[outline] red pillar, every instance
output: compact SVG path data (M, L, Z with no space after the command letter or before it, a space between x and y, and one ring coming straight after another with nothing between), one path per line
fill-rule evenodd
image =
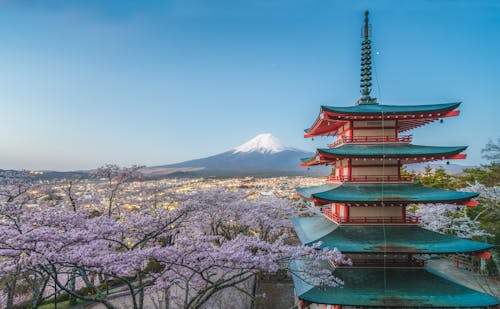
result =
M352 159L348 159L348 181L351 181L352 169Z
M398 167L397 168L397 173L398 181L402 180L401 179L401 160L398 160L397 163Z

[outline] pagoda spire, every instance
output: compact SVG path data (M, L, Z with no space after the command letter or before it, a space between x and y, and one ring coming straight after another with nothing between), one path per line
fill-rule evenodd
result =
M365 10L364 18L363 35L363 39L361 49L361 92L362 96L356 103L356 105L365 104L378 104L375 98L370 97L372 83L371 82L372 78L371 75L372 65L371 48L370 33L369 16L369 12Z

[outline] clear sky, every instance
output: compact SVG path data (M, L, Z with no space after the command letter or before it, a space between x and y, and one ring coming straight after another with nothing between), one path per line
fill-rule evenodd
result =
M459 164L482 164L480 151L489 139L500 135L500 1L332 1L258 0L250 1L228 0L197 1L53 0L0 1L0 168L73 170L94 168L105 163L159 165L212 155L232 148L260 133L270 132L287 145L313 151L316 146L324 146L330 139L303 140L303 129L312 124L321 105L352 106L359 96L359 70L362 16L364 9L370 9L373 34L376 78L373 94L383 104L429 104L463 101L460 116L414 130L414 143L434 145L469 145L468 159Z

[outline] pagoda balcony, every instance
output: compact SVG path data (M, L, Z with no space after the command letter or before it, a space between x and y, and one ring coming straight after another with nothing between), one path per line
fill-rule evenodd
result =
M382 136L364 136L356 137L348 136L340 137L332 143L327 145L330 149L340 145L347 143L411 143L412 139L412 135L405 135L400 137Z
M386 182L401 183L411 183L413 179L413 175L378 175L344 176L338 176L332 175L327 177L327 182L344 182L375 183Z
M354 217L350 216L346 218L347 217L341 217L333 212L331 209L323 209L322 211L324 216L334 222L338 224L399 224L419 224L419 216L413 216L407 215L404 217L400 216L396 217Z

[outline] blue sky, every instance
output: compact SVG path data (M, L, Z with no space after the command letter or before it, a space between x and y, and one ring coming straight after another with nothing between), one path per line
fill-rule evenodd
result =
M1 130L0 168L69 170L94 168L105 163L158 165L207 156L233 148L260 133L269 132L281 139L284 144L308 150L329 143L329 138L302 139L303 130L313 122L321 105L352 106L359 96L359 68L362 16L364 9L370 9L374 43L376 76L373 94L384 104L429 104L463 101L460 116L414 130L414 143L434 145L469 145L467 161L457 162L466 165L483 163L479 152L489 139L499 135L500 43L500 1L304 1L286 0L228 1L70 1L0 1L0 104L2 113Z

